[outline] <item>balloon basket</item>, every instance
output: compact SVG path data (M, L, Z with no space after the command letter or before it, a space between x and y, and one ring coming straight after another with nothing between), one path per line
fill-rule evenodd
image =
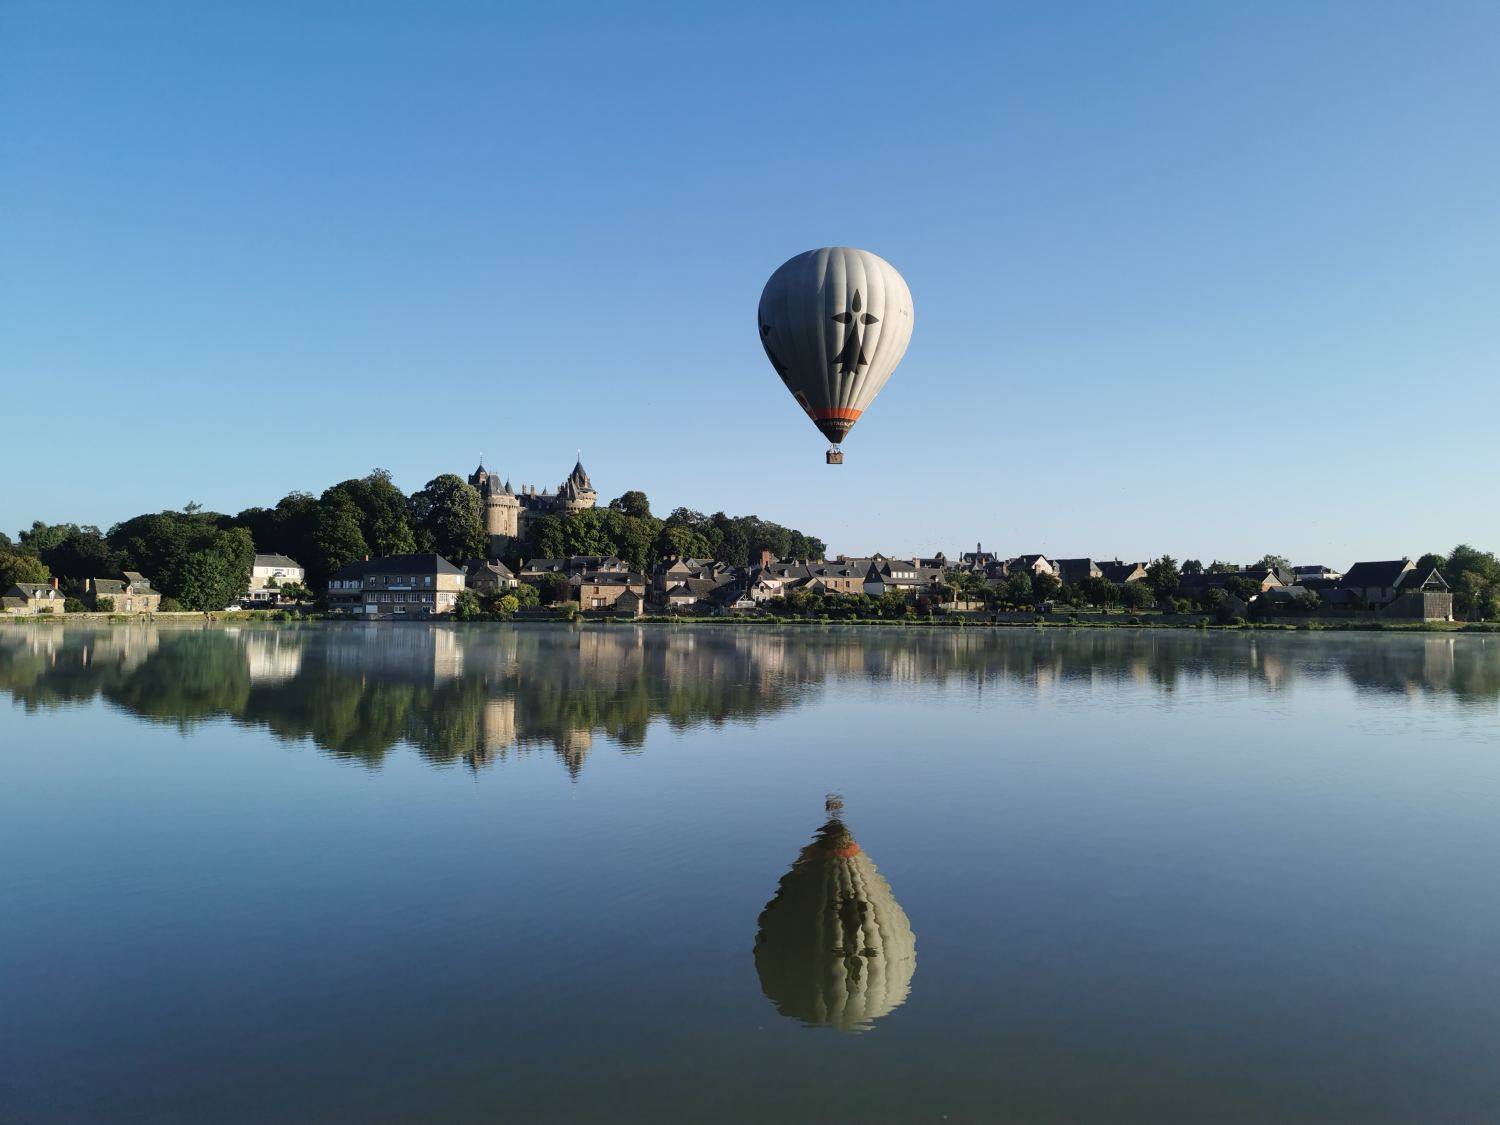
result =
M826 463L829 465L841 465L844 461L844 453L839 447L835 446L829 448L826 453Z

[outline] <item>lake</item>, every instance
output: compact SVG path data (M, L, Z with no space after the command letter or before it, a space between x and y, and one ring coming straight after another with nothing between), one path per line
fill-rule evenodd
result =
M328 625L255 628L8 626L0 630L0 1026L0 1119L20 1121L691 1121L1338 1122L1493 1121L1500 1103L1500 885L1500 637L1117 630Z

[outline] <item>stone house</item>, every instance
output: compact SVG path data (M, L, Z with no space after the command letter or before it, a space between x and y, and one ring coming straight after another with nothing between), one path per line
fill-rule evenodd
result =
M1066 585L1076 586L1087 578L1103 578L1103 570L1089 558L1052 560L1058 578Z
M375 619L418 619L447 616L452 613L459 594L467 588L465 571L435 553L391 556L349 564L330 577L327 594L330 609Z
M84 578L81 583L81 600L92 610L100 610L101 599L109 599L114 613L153 613L159 610L162 596L141 573L126 570L119 579L99 578Z
M1339 589L1356 598L1368 609L1385 611L1388 615L1426 620L1453 620L1452 594L1446 582L1435 568L1419 570L1410 558L1397 560L1359 562L1350 567L1339 583Z
M1102 577L1118 586L1122 587L1129 583L1144 581L1147 576L1147 568L1144 562L1126 563L1117 559L1108 561L1102 561L1097 564Z
M6 615L63 614L65 597L60 590L56 578L46 583L21 582L10 586L0 598L0 607Z
M482 559L472 559L465 562L464 567L466 574L466 588L489 594L515 589L519 585L519 581L511 570L501 562Z
M629 592L644 601L648 581L644 575L612 570L597 570L580 573L573 580L574 588L580 608L584 610L612 610L621 597Z

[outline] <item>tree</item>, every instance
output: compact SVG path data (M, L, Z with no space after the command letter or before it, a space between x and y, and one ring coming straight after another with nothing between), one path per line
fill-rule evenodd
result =
M119 574L124 569L119 553L112 548L98 527L68 524L50 528L47 540L38 550L38 554L53 574L70 578L107 577Z
M411 510L420 548L436 552L451 561L486 556L489 542L481 514L482 504L479 492L456 474L443 474L430 481L411 497Z
M1120 602L1120 592L1115 585L1102 577L1089 575L1078 583L1078 591L1087 604L1102 608L1107 608Z
M630 490L608 503L608 509L622 515L642 519L651 517L649 501L644 491Z
M19 582L44 583L50 581L51 573L40 559L33 555L14 552L0 552L0 592L8 589Z
M1038 573L1032 580L1032 587L1035 600L1040 601L1049 601L1055 598L1063 587L1061 581L1053 575L1046 573Z
M527 528L528 558L560 558L566 554L562 517L551 515L542 515L531 520Z
M1033 582L1030 573L1023 570L1010 575L1006 581L1003 588L1004 600L1010 604L1017 605L1028 604L1033 600L1034 592Z
M254 553L254 547L248 532L241 526L228 530L216 531L168 567L160 577L159 588L173 596L188 610L209 612L223 609L237 602L248 588Z
M475 619L481 616L483 612L477 591L466 589L458 594L454 606L454 615L456 619L465 621Z
M280 587L280 598L294 602L303 602L312 601L314 596L311 591L302 583L290 582Z
M509 595L517 600L518 606L537 606L540 602L537 587L528 583L522 583L510 591Z
M1288 559L1284 556L1268 553L1262 557L1257 565L1265 567L1272 570L1291 570L1291 565Z
M534 583L540 604L547 605L554 605L568 600L571 592L571 587L566 576L556 573L549 573L540 576Z
M1164 555L1148 564L1145 580L1159 599L1171 597L1176 591L1180 583L1180 574L1174 560L1169 555Z
M683 557L702 558L711 555L711 547L703 534L683 525L668 525L663 528L657 539L657 557Z
M323 492L322 503L327 504L334 493L342 493L359 509L361 533L371 552L378 556L414 553L418 547L411 523L411 505L406 496L392 482L388 470L374 469L364 477L344 481Z
M1139 610L1153 608L1157 603L1157 597L1153 589L1146 582L1132 582L1125 585L1121 592L1121 599L1126 609Z
M1180 571L1181 575L1201 575L1204 571L1204 567L1201 561L1194 559L1187 559L1182 563Z
M369 550L361 530L361 512L346 494L335 492L319 505L311 537L311 557L304 562L310 577L314 575L324 581L341 567L367 557Z

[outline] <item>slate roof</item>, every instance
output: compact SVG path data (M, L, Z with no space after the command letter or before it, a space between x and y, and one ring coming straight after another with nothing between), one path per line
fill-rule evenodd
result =
M1355 563L1345 574L1340 584L1346 588L1358 588L1393 587L1397 585L1402 574L1412 566L1410 559L1392 560Z
M301 569L301 564L283 554L271 553L269 554L258 554L254 556L253 566L259 568L278 568Z
M358 575L421 574L439 574L462 575L464 571L436 553L394 555L373 559L361 564ZM342 569L338 575L345 576Z

